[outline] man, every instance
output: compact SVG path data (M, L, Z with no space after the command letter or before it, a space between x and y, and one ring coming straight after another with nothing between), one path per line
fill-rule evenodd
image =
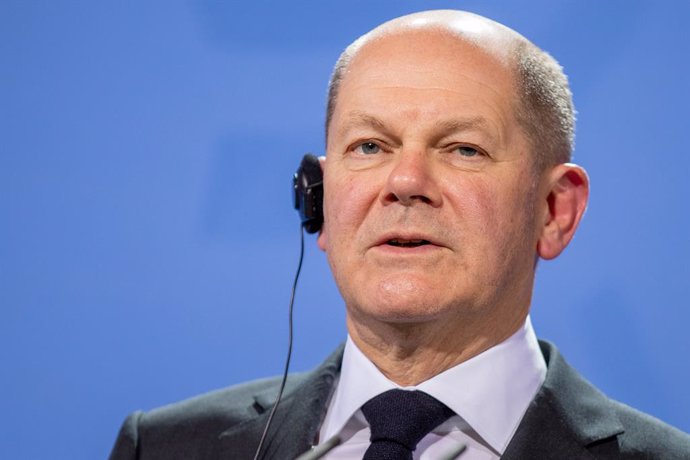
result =
M327 119L327 156L322 161L325 191L324 222L317 244L324 250L347 308L347 344L312 373L291 377L258 457L288 460L336 436L342 443L327 454L327 458L441 458L465 445L462 459L587 458L690 458L690 436L604 396L568 366L552 344L537 342L528 317L537 260L557 257L570 242L584 212L588 195L588 178L583 168L569 163L574 133L573 107L567 81L557 63L517 33L488 19L457 11L431 11L399 18L374 29L347 48L337 63L330 86ZM112 455L112 459L253 458L280 382L273 378L224 390L126 419Z

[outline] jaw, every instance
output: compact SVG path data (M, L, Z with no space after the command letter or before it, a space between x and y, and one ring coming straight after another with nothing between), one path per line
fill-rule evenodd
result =
M503 318L497 327L492 327L484 309L468 314L454 316L447 312L437 311L435 316L429 310L424 317L399 309L395 315L390 308L386 316L375 318L369 313L364 314L348 304L346 320L349 334L357 346L376 366L386 377L402 386L416 385L450 368L479 354L504 340L515 332L524 323L526 314L512 318Z

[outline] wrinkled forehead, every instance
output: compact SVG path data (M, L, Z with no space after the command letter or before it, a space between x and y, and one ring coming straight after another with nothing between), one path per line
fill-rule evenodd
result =
M348 50L352 52L342 72L338 84L338 102L333 108L332 119L340 123L342 114L352 109L353 102L357 107L371 105L374 96L404 88L409 91L397 94L401 109L404 102L419 102L419 110L438 111L451 93L457 97L456 102L466 110L486 108L501 114L508 124L514 118L518 92L512 58L514 45L510 30L492 21L475 15L454 12L429 12L403 17L384 24L358 40ZM431 103L428 98L441 98L438 104Z

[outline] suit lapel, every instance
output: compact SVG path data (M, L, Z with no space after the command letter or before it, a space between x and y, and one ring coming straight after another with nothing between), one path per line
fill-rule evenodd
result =
M262 449L262 459L266 460L294 458L310 449L315 439L335 381L339 372L342 358L343 346L341 346L317 369L305 375L289 379L282 399L277 409ZM227 458L252 459L277 394L277 387L267 391L256 394L254 408L260 414L225 431L218 437L227 448L229 453Z
M584 379L566 363L552 344L542 341L540 343L547 365L547 375L544 383L529 407L502 458L507 460L528 458L553 459L571 458L578 459L590 459L594 457L587 448L595 443L602 444L608 441L616 442L616 436L624 431L621 423L617 417L608 398Z
M623 428L608 398L585 380L565 362L555 347L547 342L539 342L547 364L547 375L544 383L529 407L516 432L501 458L505 460L519 460L527 458L552 459L595 459L588 448L601 448L617 443L617 435L623 433ZM315 439L340 368L343 349L342 345L318 368L313 372L290 379L269 431L263 450L262 460L295 458L309 449ZM271 390L256 394L254 407L247 409L256 411L258 415L230 428L219 435L225 458L252 459L276 396L276 387Z

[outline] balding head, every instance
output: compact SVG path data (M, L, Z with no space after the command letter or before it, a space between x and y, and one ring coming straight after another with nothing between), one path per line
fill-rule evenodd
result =
M574 138L574 107L567 79L560 65L547 53L541 50L517 32L489 19L471 13L451 10L439 10L416 13L391 20L360 37L344 50L336 64L329 84L326 123L326 138L328 139L331 120L337 103L338 95L343 80L347 78L349 66L356 58L360 51L368 45L382 40L393 39L397 36L428 31L433 34L443 34L473 46L479 51L490 55L505 66L506 71L511 73L514 83L515 115L530 142L537 169L569 161L572 154Z

